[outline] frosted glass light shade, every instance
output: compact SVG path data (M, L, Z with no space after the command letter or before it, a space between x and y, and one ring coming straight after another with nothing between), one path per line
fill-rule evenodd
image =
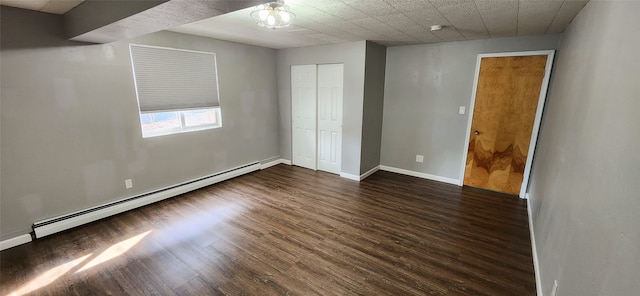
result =
M272 2L256 6L254 10L250 14L254 20L259 26L268 28L273 29L281 28L289 26L293 21L295 17L295 13L291 12L289 7L283 1L279 0L280 1Z

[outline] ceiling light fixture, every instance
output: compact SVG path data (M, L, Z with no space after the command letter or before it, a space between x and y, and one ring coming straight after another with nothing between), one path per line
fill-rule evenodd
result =
M285 4L283 0L277 0L279 1L271 2L267 3L256 6L254 10L250 14L259 26L264 27L271 29L274 29L286 27L290 25L295 17L295 13L291 12L289 6Z
M440 25L433 25L430 27L430 31L438 31L442 29L442 26Z

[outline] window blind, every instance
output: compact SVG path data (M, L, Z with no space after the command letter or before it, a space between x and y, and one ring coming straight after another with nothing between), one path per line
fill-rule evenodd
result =
M217 79L216 58L214 53L192 51L158 47L145 46L131 44L130 49L137 94L141 113L159 112L172 110L199 109L215 107L219 107L218 83Z

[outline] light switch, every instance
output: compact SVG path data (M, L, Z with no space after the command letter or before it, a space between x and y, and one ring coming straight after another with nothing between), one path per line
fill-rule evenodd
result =
M460 115L464 115L465 113L465 111L466 107L464 106L460 106L459 109L459 113Z

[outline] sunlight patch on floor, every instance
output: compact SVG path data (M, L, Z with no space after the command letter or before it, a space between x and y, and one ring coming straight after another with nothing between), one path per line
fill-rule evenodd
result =
M18 289L10 293L9 296L21 296L31 293L52 283L57 280L62 276L73 271L73 269L82 266L74 273L76 274L89 269L119 256L125 253L137 244L152 231L150 230L122 241L111 246L96 256L92 256L98 252L94 252L89 254L48 270L33 279ZM82 265L86 260L89 263Z
M27 294L37 290L50 284L56 280L61 276L65 274L75 267L83 262L93 254L89 254L79 258L56 267L49 270L40 275L18 289L9 294L11 296L19 296Z
M151 230L130 238L126 240L120 242L108 248L77 271L75 273L81 272L105 262L110 260L121 255L126 252L141 241L141 240L151 232Z

